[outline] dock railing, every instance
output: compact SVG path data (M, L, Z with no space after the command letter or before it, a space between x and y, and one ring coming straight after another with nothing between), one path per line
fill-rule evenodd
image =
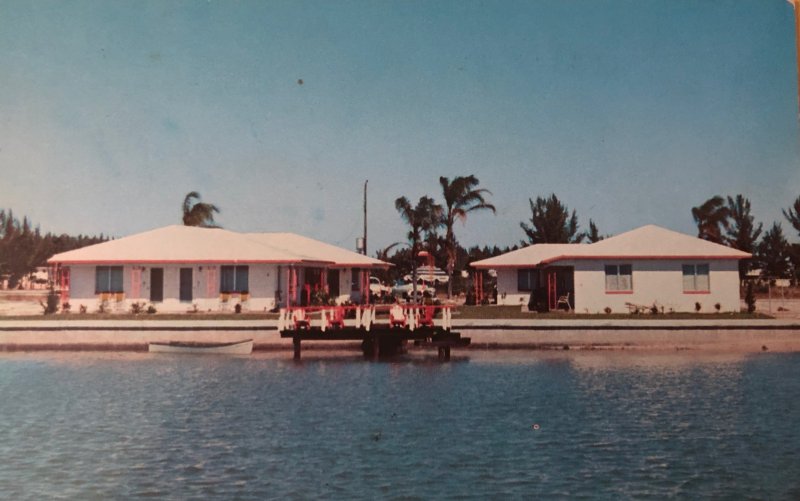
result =
M450 332L452 325L452 305L407 305L395 304L393 305L333 306L314 306L281 308L279 311L278 330L283 331L307 329L319 329L324 332L329 329L333 330L346 327L364 328L367 332L374 326L413 330L420 328L439 328Z

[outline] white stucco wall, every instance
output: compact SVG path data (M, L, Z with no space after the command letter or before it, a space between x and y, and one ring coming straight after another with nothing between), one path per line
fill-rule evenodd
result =
M164 269L163 290L163 301L153 303L158 312L186 312L194 309L195 305L198 311L233 311L237 303L241 303L243 311L266 311L275 308L275 292L277 288L277 266L263 264L249 265L248 282L249 298L243 302L240 294L231 294L226 302L222 301L219 288L220 270L219 265L171 264L160 266L136 266L140 271L139 293L134 295L134 287L132 283L134 266L128 265L123 267L124 300L118 303L113 297L106 303L111 311L129 311L132 303L136 302L150 304L150 268L160 268ZM101 301L99 295L95 293L95 265L72 265L70 269L70 303L74 311L78 311L81 305L86 306L89 312L98 311ZM180 268L192 268L192 301L184 302L179 300Z
M530 296L530 291L518 291L517 272L516 268L505 268L497 270L497 285L498 297L497 301L499 305L519 305L528 304Z
M701 312L710 313L716 311L714 305L719 303L723 312L740 311L738 269L737 260L685 261L676 260L604 261L582 261L560 262L559 265L573 266L575 271L574 277L575 289L574 301L575 311L581 313L602 313L607 306L614 312L628 312L627 303L645 306L656 304L666 312L695 312L695 303L701 303ZM527 304L530 293L517 291L517 269L499 269L498 274L498 304L515 305ZM632 264L633 289L631 293L614 293L605 291L605 268L607 264ZM682 268L683 264L709 264L710 291L706 293L684 293L683 288Z
M249 264L248 282L249 298L243 302L239 294L231 294L227 302L221 301L220 288L220 265L171 264L167 265L123 265L123 277L124 299L118 303L113 296L107 302L107 307L113 312L128 312L134 302L150 305L150 268L160 268L164 269L163 300L154 304L158 312L185 312L193 310L196 304L198 312L233 311L237 303L241 303L243 311L268 311L276 307L275 292L280 288L285 296L288 292L287 267L267 264ZM95 281L96 267L92 265L71 265L70 270L70 303L74 311L78 311L82 304L90 312L97 312L101 302L100 295L95 293ZM351 269L330 269L328 274L340 273L339 290L330 292L339 302L350 300L357 301L361 298L358 292L351 292ZM192 268L193 298L190 302L179 301L181 268ZM298 287L292 304L300 304L305 273L303 268L297 267ZM139 294L135 295L132 282L134 267L140 270Z
M342 269L342 274L340 278L340 294L337 300L339 302L350 300L356 303L361 302L361 295L360 290L352 290L353 283L352 278L352 268ZM356 283L357 287L359 285L357 281Z

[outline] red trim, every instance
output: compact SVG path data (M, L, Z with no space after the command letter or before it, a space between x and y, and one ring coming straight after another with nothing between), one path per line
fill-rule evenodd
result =
M605 294L609 294L613 295L618 294L632 294L634 293L633 290L627 291L615 291L607 290L606 289Z
M387 269L396 265L387 262L385 265L371 264L367 265L359 263L336 263L329 266L329 268L342 268L340 269L349 268L370 268L368 269L376 268L381 269L379 268Z
M317 261L297 260L293 261L281 260L124 260L79 260L47 261L52 264L77 265L129 264L133 265L142 264L271 264L286 265L295 264L326 267L334 269L341 269L357 267L359 268L382 269L387 269L395 265L387 263L386 265L376 265L350 264L348 263L342 264L329 261Z
M521 268L530 268L565 260L630 260L632 261L641 260L735 260L746 259L753 256L751 254L747 256L722 256L700 255L679 255L675 256L667 255L646 256L636 255L591 255L577 256L563 255L543 260L537 263L525 264L515 264L481 265L471 264L472 267L480 269Z
M749 254L746 257L732 256L696 255L656 255L652 256L630 255L599 255L569 256L568 255L560 256L541 261L543 265L554 261L567 260L733 260L746 259L753 256Z
M296 261L276 260L67 260L63 261L48 261L52 263L65 264L95 264L99 265L108 264L129 264L133 265L140 264L238 264L293 264L316 265L329 265L333 262L323 261L306 261L300 260Z
M683 291L684 294L701 294L701 295L705 294L709 294L712 292L708 291Z

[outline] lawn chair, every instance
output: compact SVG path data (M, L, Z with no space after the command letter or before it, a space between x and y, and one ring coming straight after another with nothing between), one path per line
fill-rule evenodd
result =
M390 327L406 327L407 323L407 319L405 313L403 309L399 304L396 304L391 307L389 311L390 323Z
M335 328L344 328L344 308L340 307L335 307L331 312L328 321L330 327Z
M421 326L434 327L435 306L426 306L422 308L422 314L417 320L417 325Z
M294 325L295 330L306 329L307 331L310 327L310 321L307 316L305 310L301 309L295 309L292 314L292 318Z
M559 309L562 305L566 306L566 310L569 311L572 309L569 300L570 293L566 293L566 294L559 297L557 301L556 308L557 309Z

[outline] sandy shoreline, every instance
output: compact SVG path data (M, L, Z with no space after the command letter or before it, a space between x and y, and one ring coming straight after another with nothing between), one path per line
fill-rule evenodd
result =
M505 328L494 325L474 326L454 325L454 329L472 340L472 345L464 350L604 350L715 351L739 352L782 351L800 352L800 325L783 321L773 321L753 329L744 324L726 327L689 325L640 328L590 327L566 324L561 328L517 325L512 328ZM0 321L0 351L62 350L145 351L149 342L168 341L226 342L253 339L255 351L292 351L291 339L282 339L273 321L238 321L202 322L200 326L182 321L96 321L90 322ZM303 343L304 350L321 350L358 349L358 342L346 341L315 342L307 341Z
M698 351L737 352L785 351L800 352L800 319L795 312L799 309L792 303L791 310L774 319L679 319L635 317L628 319L550 319L533 317L529 319L490 319L474 320L453 318L453 329L472 340L471 346L456 351L497 350L540 350L551 351L580 350L605 350L655 352ZM142 320L105 319L82 319L73 314L68 318L53 316L30 319L7 318L8 315L41 315L42 309L38 301L44 297L43 291L5 291L0 296L0 351L68 350L73 351L146 351L149 341L170 341L229 342L253 338L255 351L292 351L291 339L280 339L275 320L238 318L226 319L208 319L193 317L173 321L144 316ZM359 342L303 342L304 351L358 350Z

